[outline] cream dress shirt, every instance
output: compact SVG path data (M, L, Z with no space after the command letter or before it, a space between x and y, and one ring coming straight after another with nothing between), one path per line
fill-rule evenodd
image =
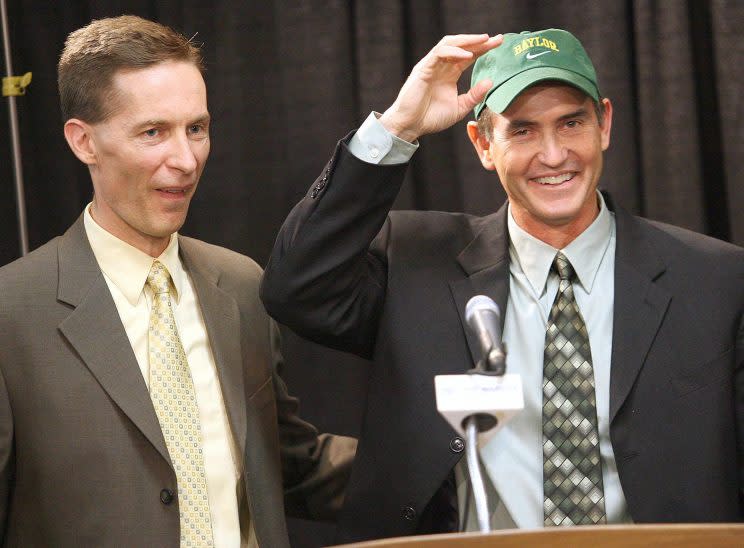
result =
M193 381L200 415L206 480L211 513L215 548L252 548L257 546L254 529L248 517L239 515L239 506L247 509L247 504L239 504L239 499L244 496L242 486L242 464L230 427L212 351L201 312L191 280L179 257L177 234L173 234L166 249L157 259L166 266L173 280L176 295L171 295L176 325L186 354ZM144 283L155 259L112 235L97 224L90 214L88 204L84 213L85 230L92 249L112 296L146 384L149 388L148 330L153 291ZM241 535L241 518L248 532Z

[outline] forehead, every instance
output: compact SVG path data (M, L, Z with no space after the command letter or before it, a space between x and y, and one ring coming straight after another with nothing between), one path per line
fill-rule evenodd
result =
M116 105L113 116L167 118L190 118L206 114L207 109L206 88L203 78L198 68L192 63L177 61L168 61L140 69L126 69L117 71L112 78L112 93Z

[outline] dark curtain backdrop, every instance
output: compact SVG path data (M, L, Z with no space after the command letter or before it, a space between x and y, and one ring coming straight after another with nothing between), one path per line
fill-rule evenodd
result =
M212 118L212 152L183 233L244 252L263 264L282 220L323 167L337 140L361 122L371 109L382 111L391 103L411 66L445 34L465 32L512 32L557 26L572 31L583 41L596 66L602 92L614 102L613 136L601 184L626 208L652 218L685 226L744 246L744 217L738 213L744 203L744 42L741 38L744 3L736 0L606 0L507 1L463 0L300 0L254 1L245 0L77 1L7 0L15 73L33 71L33 82L26 96L18 99L31 248L65 231L92 196L88 173L68 150L62 135L54 69L66 34L95 18L131 13L161 21L202 42L208 68L206 76ZM497 178L482 169L460 123L448 131L422 139L396 207L488 213L496 209L505 198ZM292 391L302 397L304 415L326 430L355 434L362 414L367 363L305 343L287 332L285 339L286 377ZM0 112L0 266L16 258L19 252L6 105ZM297 547L329 542L331 529L293 521L293 537Z

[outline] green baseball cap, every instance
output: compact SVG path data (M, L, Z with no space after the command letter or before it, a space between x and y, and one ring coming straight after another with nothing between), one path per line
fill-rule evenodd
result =
M476 120L485 106L498 113L503 112L519 94L527 88L541 81L550 80L559 80L579 89L598 102L600 97L595 70L591 61L579 40L567 31L559 29L548 29L534 32L528 31L505 34L501 45L481 56L476 62L472 71L471 86L488 77L494 83L482 102L475 106L475 114Z

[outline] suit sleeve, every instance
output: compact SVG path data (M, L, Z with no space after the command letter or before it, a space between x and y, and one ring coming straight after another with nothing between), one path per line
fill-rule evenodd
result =
M289 395L281 376L282 360L280 349L279 330L274 322L270 322L273 355L276 361L272 379L277 407L281 461L286 513L294 517L331 521L335 519L342 506L357 443L354 438L325 434L319 435L315 427L299 418L298 413L299 404L297 399Z
M261 289L261 297L268 312L275 318L301 335L321 344L370 358L373 351L378 323L385 295L387 270L386 253L389 224L386 219L402 183L407 164L385 166L368 164L349 153L345 139L339 143L331 160L306 195L290 213L280 231L265 271Z
M739 477L738 485L739 489L740 511L739 518L744 521L744 311L743 309L736 341L735 352L735 382L734 386L735 394L735 405L737 417L738 439Z
M12 486L14 472L13 425L12 413L4 378L2 374L2 368L0 368L0 529L0 539L5 539L9 502Z

